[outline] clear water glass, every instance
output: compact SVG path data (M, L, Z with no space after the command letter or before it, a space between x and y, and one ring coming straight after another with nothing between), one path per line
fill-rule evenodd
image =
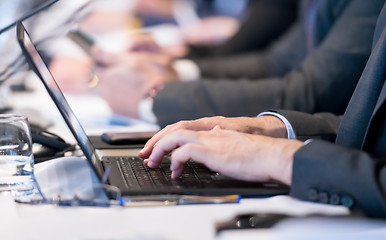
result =
M32 143L30 129L27 117L4 114L0 114L0 194L10 194L16 198L27 196L35 193L36 189L36 184L34 176L34 161L32 149Z

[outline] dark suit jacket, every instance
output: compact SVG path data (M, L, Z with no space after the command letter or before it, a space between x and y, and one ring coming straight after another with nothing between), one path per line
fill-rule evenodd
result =
M376 31L374 37L374 45L373 50L365 69L339 126L339 117L334 118L331 114L308 115L294 112L282 111L281 113L287 117L300 137L321 136L331 136L338 131L335 144L325 141L315 140L303 147L295 154L291 195L302 199L333 204L341 204L356 209L360 209L373 216L386 217L386 75L386 3L378 20ZM306 132L312 130L311 134Z
M253 0L248 3L245 13L245 17L238 32L226 42L218 46L202 47L204 46L190 46L190 52L187 58L191 58L199 64L201 63L205 66L207 62L216 61L221 61L222 58L212 60L208 57L221 56L225 56L259 49L266 48L271 42L279 37L285 30L291 26L296 19L297 13L297 7L299 0ZM203 71L204 75L206 67Z
M302 20L286 35L284 40L274 46L270 54L265 56L268 60L242 62L238 63L252 69L262 69L280 77L290 69L294 69L282 77L256 79L209 81L201 81L189 83L175 83L169 84L155 96L153 109L160 125L164 126L179 120L192 119L207 116L221 115L226 116L252 116L264 110L273 108L297 110L311 113L325 111L337 114L343 114L371 51L372 38L377 17L383 5L383 0L364 1L360 0L320 0L317 9L315 23L309 25L314 28L304 27L308 21ZM315 47L307 48L310 39ZM302 62L303 56L307 51L307 56ZM302 19L306 18L307 14L303 14ZM307 7L303 4L303 9Z

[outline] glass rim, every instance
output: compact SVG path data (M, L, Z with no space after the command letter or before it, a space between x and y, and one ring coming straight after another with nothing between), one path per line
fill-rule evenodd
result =
M14 114L0 114L0 122L11 121L28 120L27 116L20 115Z

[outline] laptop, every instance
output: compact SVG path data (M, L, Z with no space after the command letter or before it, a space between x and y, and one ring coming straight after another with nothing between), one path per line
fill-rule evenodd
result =
M184 172L180 178L171 180L170 161L166 156L160 167L156 168L148 168L138 156L98 156L95 149L65 98L52 75L36 49L29 35L20 21L17 26L17 35L18 41L27 60L30 66L42 82L78 143L93 170L101 181L103 175L104 181L108 171L107 184L118 187L121 191L123 196L144 195L174 194L181 195L198 195L209 196L237 194L244 197L249 196L269 196L283 194L288 194L289 188L282 184L275 182L251 182L239 181L211 171L203 165L190 161L186 165Z

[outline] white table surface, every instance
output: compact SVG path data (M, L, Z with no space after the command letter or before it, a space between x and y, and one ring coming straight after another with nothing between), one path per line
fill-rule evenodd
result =
M227 239L338 239L365 239L385 239L386 233L386 221L358 217L341 218L349 213L346 208L339 206L331 206L300 201L287 196L278 196L269 198L244 199L238 204L219 204L149 207L122 207L118 206L108 207L60 207L48 205L34 205L16 204L10 197L0 197L0 210L1 214L0 223L0 239L142 239L171 240L182 239L186 240ZM85 159L81 158L67 157L36 165L36 177L44 193L48 196L55 196L58 192L66 194L86 188L92 185L93 179L91 172ZM215 235L215 226L216 222L230 219L237 214L243 213L282 213L301 218L291 218L281 221L271 229L259 229L227 231L219 235ZM326 218L320 217L304 218L311 214L321 214L331 216Z

